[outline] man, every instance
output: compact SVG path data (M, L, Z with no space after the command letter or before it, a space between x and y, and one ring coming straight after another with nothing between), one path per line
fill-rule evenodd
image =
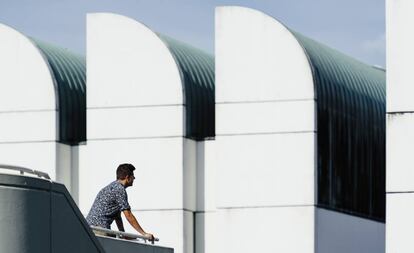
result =
M133 228L148 239L153 241L154 237L153 235L144 231L132 213L131 208L128 202L128 198L126 188L133 185L135 167L130 164L122 164L118 166L116 173L117 180L104 187L98 194L86 218L89 225L110 229L110 225L115 219L119 231L125 232L121 215L121 211Z

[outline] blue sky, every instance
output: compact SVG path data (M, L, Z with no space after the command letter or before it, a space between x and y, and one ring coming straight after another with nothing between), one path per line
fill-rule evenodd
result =
M151 0L0 0L0 22L11 26L27 35L68 48L81 54L85 54L85 30L86 12L112 12L128 16L144 23L155 31L165 34L193 45L211 53L214 53L214 6L237 5L258 9L274 17L292 29L330 46L367 63L374 65L385 66L385 0L379 0L244 0Z

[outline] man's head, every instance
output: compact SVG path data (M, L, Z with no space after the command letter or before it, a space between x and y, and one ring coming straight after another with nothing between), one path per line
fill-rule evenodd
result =
M135 168L132 164L128 164L127 163L123 164L120 164L117 169L116 173L117 177L118 182L119 181L126 187L132 186L133 184L134 178L135 180L134 173Z

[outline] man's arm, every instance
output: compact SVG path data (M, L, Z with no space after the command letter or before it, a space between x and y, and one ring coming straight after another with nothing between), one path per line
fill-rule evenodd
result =
M120 212L119 214L115 219L116 224L119 230L119 231L124 232L125 232L122 219L121 216Z
M134 229L138 231L141 234L145 236L150 240L154 240L154 236L152 234L148 233L145 232L140 225L133 214L130 210L124 210L123 213L128 221Z

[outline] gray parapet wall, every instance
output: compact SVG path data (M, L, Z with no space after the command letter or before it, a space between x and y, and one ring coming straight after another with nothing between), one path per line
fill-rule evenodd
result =
M90 253L99 252L105 252L89 228L86 222L64 186L50 181L36 178L14 175L0 175L0 231L2 231L2 235L0 239L0 244L3 252L17 253L32 252L69 252L86 252Z

